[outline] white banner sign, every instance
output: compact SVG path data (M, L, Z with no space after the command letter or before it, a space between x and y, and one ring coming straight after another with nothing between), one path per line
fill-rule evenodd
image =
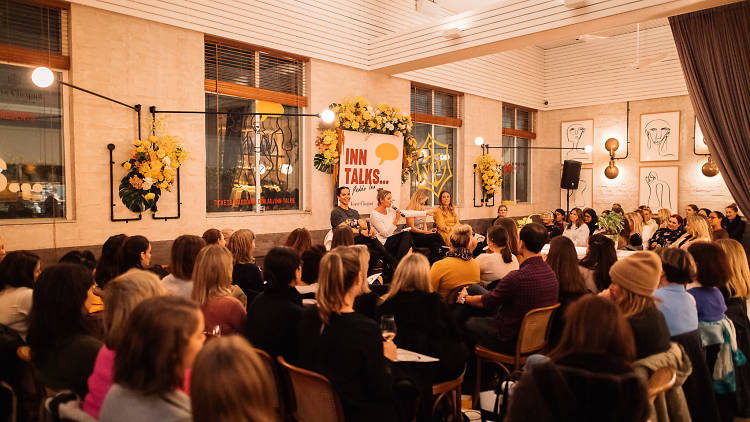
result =
M392 192L393 205L398 205L401 187L401 177L403 154L403 140L402 136L363 133L352 131L343 131L345 140L339 163L339 186L346 186L350 188L351 196L350 206L363 214L367 214L377 206L376 195L378 187Z

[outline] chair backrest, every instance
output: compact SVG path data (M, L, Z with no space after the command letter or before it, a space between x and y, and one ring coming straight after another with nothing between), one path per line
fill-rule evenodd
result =
M561 304L558 303L554 305L530 310L525 315L522 321L518 338L516 356L531 354L542 350L547 346L550 324L554 313Z
M274 393L276 394L272 395L270 405L278 413L282 420L284 420L285 413L285 409L283 405L283 391L280 387L279 378L276 364L273 358L265 351L254 347L255 352L258 354L265 366L268 372L270 381L272 383L271 388Z
M647 387L647 393L649 401L653 403L653 402L657 395L668 390L673 387L676 381L676 373L674 369L669 367L662 367L655 371L648 380Z
M342 406L339 398L328 379L317 373L293 366L286 362L280 355L278 359L280 368L287 374L295 404L295 410L293 414L297 421L302 422L344 422L345 420Z

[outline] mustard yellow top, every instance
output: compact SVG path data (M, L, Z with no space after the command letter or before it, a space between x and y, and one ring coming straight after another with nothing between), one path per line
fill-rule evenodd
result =
M437 232L441 235L446 245L450 246L450 235L452 228L456 225L461 223L456 213L445 210L440 206L436 211L433 217L437 228Z
M433 291L438 292L444 300L449 295L451 291L458 287L474 284L480 282L480 268L478 263L473 259L467 261L454 257L447 257L434 263L430 272L430 280Z

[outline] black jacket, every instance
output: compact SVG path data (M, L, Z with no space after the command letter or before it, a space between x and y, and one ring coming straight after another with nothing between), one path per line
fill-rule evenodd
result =
M253 346L263 350L274 356L282 355L289 363L297 363L297 329L302 309L302 297L295 288L287 285L278 286L269 284L264 292L257 296L249 305L247 311L247 321L245 335Z
M741 350L746 357L750 357L750 322L747 315L747 306L745 298L726 298L725 300L727 307L725 314L732 322L735 328L738 349ZM736 405L735 416L745 418L750 418L750 362L735 368L736 389Z
M745 228L745 223L739 215L734 218L731 222L726 216L722 221L721 225L728 233L730 238L739 241L741 244Z
M535 366L524 374L513 390L509 410L504 422L527 421L543 422L548 421L574 422L587 421L612 421L633 422L646 421L649 416L649 410L645 386L630 368L623 362L607 356L591 354L582 354L567 357L555 363L551 361Z
M232 283L239 286L248 298L248 305L263 289L264 284L263 281L264 279L258 266L252 263L247 263L245 264L236 264L233 266L232 277Z
M706 362L702 343L699 331L695 330L690 332L671 337L671 340L682 345L692 364L692 372L683 383L682 387L692 420L696 422L717 422L721 421L719 412L713 389L713 381Z

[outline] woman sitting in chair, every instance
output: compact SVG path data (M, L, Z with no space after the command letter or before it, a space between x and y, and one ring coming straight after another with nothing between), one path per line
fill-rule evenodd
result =
M586 296L571 304L566 315L566 323L560 344L550 352L549 359L541 358L544 362L527 369L514 389L506 421L611 420L634 421L646 421L650 415L645 387L629 366L635 355L635 345L628 322L615 305L602 297Z

